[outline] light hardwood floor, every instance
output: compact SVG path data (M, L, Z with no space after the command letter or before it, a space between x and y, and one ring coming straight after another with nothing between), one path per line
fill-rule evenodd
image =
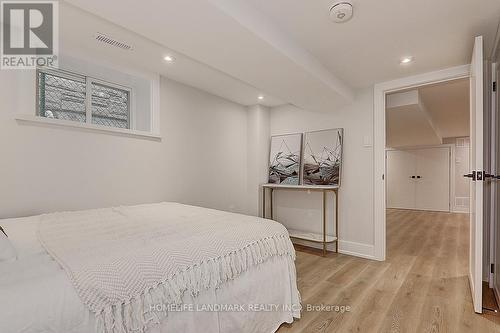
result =
M478 315L474 313L467 278L469 225L468 215L431 212L423 212L400 210L387 210L387 261L377 262L334 253L330 253L327 257L321 257L316 251L297 248L297 262L298 283L304 308L307 304L322 305L347 305L351 307L350 312L321 311L302 312L302 318L289 325L285 324L281 326L278 332L468 332L476 333L491 332L500 332L500 322L497 317L489 315Z

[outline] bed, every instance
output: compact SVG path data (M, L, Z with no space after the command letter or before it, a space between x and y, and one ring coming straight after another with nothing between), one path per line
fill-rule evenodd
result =
M62 332L67 333L112 332L274 332L283 323L290 323L300 316L300 298L297 288L293 253L288 246L289 238L283 236L283 242L274 253L271 249L271 240L286 233L286 229L274 221L243 215L172 203L155 204L40 215L32 217L0 220L2 226L16 251L17 259L0 263L0 332ZM88 294L108 295L98 288L108 280L96 278L97 283L85 289L87 280L94 281L88 269L102 266L85 266L86 282L77 279L83 261L94 262L81 254L90 248L90 254L101 246L107 246L105 240L111 239L111 243L123 243L121 236L132 250L135 242L148 229L155 228L154 237L140 247L141 251L155 251L159 246L150 243L163 241L162 234L173 239L164 245L169 250L166 261L175 262L175 271L185 271L188 277L177 301L169 301L168 295L162 299L160 291L167 290L168 277L155 284L158 288L151 288L152 295L141 295L141 310L149 316L138 314L143 320L141 325L130 325L124 317L127 311L115 303L112 309L120 313L120 319L102 317L88 300ZM267 244L256 246L256 241L242 233L245 228L255 230ZM202 264L211 260L225 275L214 279L214 272ZM149 271L148 258L136 264L138 272ZM220 248L228 250L219 265L214 250ZM98 232L91 227L94 220L111 233ZM193 265L177 251L200 259ZM129 276L119 277L123 272L116 272L105 277L121 278L127 283ZM97 257L110 257L114 249L105 247L106 253ZM209 239L211 243L224 243L224 246L206 245L202 239ZM130 305L131 320L136 320L136 309ZM193 290L196 280L204 281L203 287ZM76 253L65 258L65 253L61 254L61 249ZM131 253L117 258L116 250L113 259L131 258ZM100 265L108 265L109 258L102 258ZM201 227L198 236L194 230L190 225ZM237 250L243 243L247 253ZM84 238L88 229L92 239ZM254 261L247 259L255 255L259 258ZM111 295L120 295L116 290L111 290ZM106 222L116 216L114 224ZM174 228L181 233L172 236ZM266 237L262 237L262 229L267 231ZM231 257L238 264L234 268ZM192 246L199 240L201 246ZM131 234L140 236L127 239ZM191 266L201 270L190 270ZM77 263L71 263L76 257Z

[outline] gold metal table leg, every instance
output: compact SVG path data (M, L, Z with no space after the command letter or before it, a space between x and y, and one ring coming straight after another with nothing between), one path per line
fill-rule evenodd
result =
M271 188L270 197L270 206L271 220L274 220L273 203L274 190L275 189Z
M266 218L266 211L265 213L266 207L266 187L262 187L262 217L265 218Z
M322 212L323 220L323 256L326 256L326 245L327 247L326 238L326 191L322 191L323 199L322 203L323 213Z
M336 238L337 238L335 243L336 245L336 253L338 253L339 244L339 240L338 219L338 190L336 190L334 191L335 197L335 234Z

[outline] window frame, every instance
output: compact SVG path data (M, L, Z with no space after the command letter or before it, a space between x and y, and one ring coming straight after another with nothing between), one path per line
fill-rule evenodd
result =
M105 129L115 129L131 131L135 131L133 127L134 125L133 92L132 88L84 74L57 68L43 67L37 67L36 72L36 91L35 95L36 101L36 117L43 119L50 119L40 114L40 88L39 75L42 73L67 79L80 82L85 84L86 91L85 96L85 122L74 122L78 124L85 124L89 126ZM96 124L92 123L92 84L94 83L104 86L125 91L128 93L127 114L127 127L125 128ZM72 120L53 119L53 121L62 121L67 122Z

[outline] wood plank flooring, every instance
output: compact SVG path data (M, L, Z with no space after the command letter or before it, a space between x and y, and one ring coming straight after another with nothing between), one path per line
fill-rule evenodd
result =
M433 212L424 212L401 210L387 210L387 260L383 263L339 254L331 253L322 258L317 251L297 246L297 265L298 283L304 309L301 318L292 324L283 324L277 332L452 332L469 332L473 333L500 332L500 322L496 316L474 314L467 276L469 231L468 215ZM351 311L307 311L308 304L316 306L327 305L349 306Z

